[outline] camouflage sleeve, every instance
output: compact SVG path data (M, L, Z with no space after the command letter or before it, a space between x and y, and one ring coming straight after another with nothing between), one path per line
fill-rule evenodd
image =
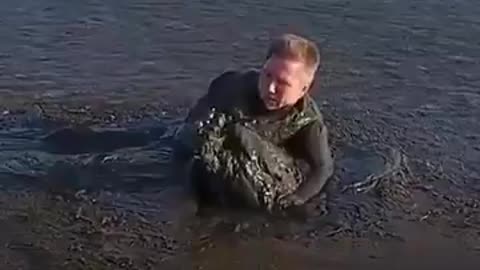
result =
M296 134L294 138L297 146L302 154L302 158L308 163L309 167L308 173L304 182L299 187L295 193L298 196L305 202L320 192L323 188L333 173L333 160L328 140L328 133L327 128L322 121L318 120L305 127Z
M216 77L210 83L207 92L202 96L198 100L188 113L184 121L178 130L175 136L175 140L176 144L174 148L174 156L182 156L185 158L189 159L193 152L196 137L195 126L196 122L208 119L210 113L212 108L220 107L221 101L226 99L221 96L225 96L228 90L227 85L232 83L232 81L236 73L232 71L227 71Z

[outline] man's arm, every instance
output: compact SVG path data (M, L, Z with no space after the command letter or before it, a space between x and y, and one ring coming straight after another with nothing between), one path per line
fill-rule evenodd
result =
M214 78L210 83L207 92L202 96L198 100L188 113L183 124L179 129L175 137L174 157L178 160L179 158L188 160L192 157L195 145L196 134L195 133L195 122L208 119L210 113L212 108L218 109L226 106L221 104L227 102L224 100L230 100L221 97L227 95L230 89L227 86L232 83L236 76L236 72L231 71L227 71Z
M298 205L304 203L320 192L327 182L328 179L332 176L334 167L333 160L328 142L328 132L326 126L319 120L311 124L304 128L295 135L293 139L293 143L300 152L301 158L307 162L309 166L308 174L305 180L294 193L287 197L284 203Z

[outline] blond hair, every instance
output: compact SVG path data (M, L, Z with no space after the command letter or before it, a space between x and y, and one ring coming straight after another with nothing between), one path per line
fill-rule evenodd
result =
M320 63L320 54L319 50L317 46L314 42L307 39L303 37L293 34L288 33L280 36L276 38L271 42L267 55L267 60L274 55L279 57L283 57L303 62L307 68L314 72L316 71Z

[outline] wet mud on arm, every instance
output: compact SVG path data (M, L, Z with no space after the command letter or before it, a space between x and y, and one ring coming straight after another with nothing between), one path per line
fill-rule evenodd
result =
M328 141L328 132L326 126L320 121L316 121L303 129L291 139L294 141L292 143L296 151L299 151L300 158L306 161L309 166L309 169L303 183L299 187L295 193L304 202L306 202L321 191L333 173L334 165L330 147Z
M197 167L194 158L197 146L196 122L208 119L213 107L218 111L227 108L231 99L225 98L232 94L232 86L236 86L235 82L238 78L238 73L231 71L226 71L213 79L210 83L206 93L198 99L198 100L190 110L176 138L173 149L172 159L173 177L183 183L189 192L197 193L198 189L198 179L203 176Z
M236 72L227 71L214 78L210 83L207 92L202 96L201 96L190 110L179 133L176 136L176 140L173 154L174 158L174 162L182 162L189 161L192 157L194 153L194 142L196 138L195 133L195 123L198 121L207 120L212 108L224 108L227 99L221 97L228 94L228 85L234 80Z

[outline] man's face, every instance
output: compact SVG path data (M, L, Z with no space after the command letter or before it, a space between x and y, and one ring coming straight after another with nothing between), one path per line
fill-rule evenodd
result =
M260 96L268 110L274 110L293 105L306 94L309 87L313 79L312 74L308 70L303 62L274 56L266 61L260 73L259 83L258 87L260 92Z

